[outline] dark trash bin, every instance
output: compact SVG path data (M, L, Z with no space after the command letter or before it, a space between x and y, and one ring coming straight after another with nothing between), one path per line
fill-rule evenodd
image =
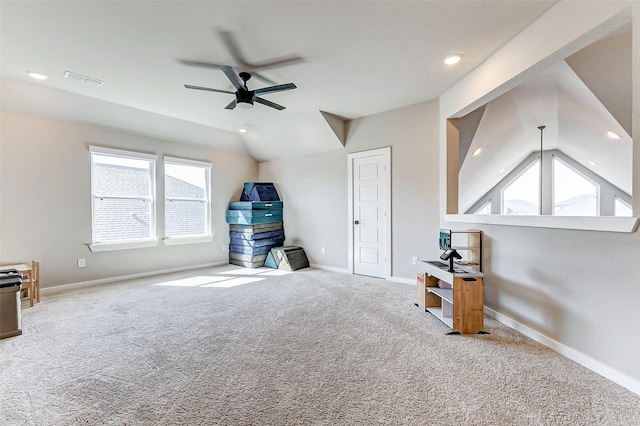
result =
M16 336L22 334L21 325L21 311L20 294L22 283L22 273L14 269L0 271L0 339Z

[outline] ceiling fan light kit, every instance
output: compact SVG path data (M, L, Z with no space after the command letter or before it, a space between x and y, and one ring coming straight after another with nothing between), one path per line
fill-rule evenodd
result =
M254 106L252 102L238 101L237 100L236 105L238 108L248 110L253 109Z
M247 72L236 73L231 66L221 65L219 67L231 82L236 89L236 92L198 86L184 84L185 88L230 94L234 94L236 99L229 103L225 108L231 110L237 107L241 109L249 109L253 108L255 102L259 103L277 110L283 110L285 107L255 95L265 93L271 93L294 89L298 88L295 84L291 83L276 85L254 90L249 90L247 86L247 81L251 78L251 74Z

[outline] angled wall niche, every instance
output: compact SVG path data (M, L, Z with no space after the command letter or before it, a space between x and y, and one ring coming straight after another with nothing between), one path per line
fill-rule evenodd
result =
M580 166L620 189L625 199L630 199L632 180L632 159L633 143L630 133L631 99L631 27L627 24L623 29L583 49L565 60L557 62L513 89L457 120L460 136L459 196L458 207L461 212L469 212L493 188L529 156L540 151L541 136L538 126L544 125L543 140L544 151L558 150ZM592 73L588 68L596 57L602 53L602 45L607 46L606 57L595 63L608 62L614 58L620 58L609 65L610 73ZM616 140L606 137L609 129L621 134L622 139ZM578 75L583 75L595 90L588 86ZM470 154L481 148L481 154L474 156ZM543 185L543 196L549 192ZM495 206L492 214L500 214ZM612 97L610 93L619 94Z
M640 5L630 2L606 2L590 3L589 9L579 2L560 2L471 73L440 97L441 165L441 207L444 223L450 222L622 232L634 232L638 224L638 217L564 217L551 215L519 216L460 214L481 202L480 198L528 156L543 150L558 150L585 169L591 170L627 194L633 194L633 188L640 189L640 169L634 171L632 165L640 160L640 146L633 143L633 128L640 129L640 114L630 106L640 104L640 95L631 88L640 86L640 73L631 71L640 67ZM623 136L624 143L612 147L606 137L606 130L614 130ZM640 199L632 199L631 206L637 216L640 209ZM538 126L546 126L543 149ZM586 131L596 125L601 128L594 137ZM603 76L612 77L605 83L598 83ZM522 99L534 100L533 105L525 104ZM489 127L488 123L494 121L502 125ZM482 163L491 170L485 172Z

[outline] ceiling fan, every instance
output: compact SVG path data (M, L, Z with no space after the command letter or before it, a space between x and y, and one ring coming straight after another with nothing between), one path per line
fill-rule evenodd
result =
M219 30L218 34L234 61L236 66L242 67L246 71L252 73L253 77L257 78L269 84L275 85L276 83L258 71L265 70L289 65L305 61L304 59L296 55L281 56L260 62L251 62L245 58L235 37L230 31ZM208 68L219 68L220 64L201 61L189 60L179 60L183 65Z
M236 89L236 92L205 87L185 84L185 88L230 94L234 94L236 99L229 103L225 108L231 110L237 106L243 109L249 109L253 108L254 101L277 110L283 110L285 107L265 99L256 95L296 89L298 87L292 83L276 85L253 90L249 90L247 86L247 81L251 78L251 74L247 72L240 72L238 75L231 66L221 65L219 67L231 82Z

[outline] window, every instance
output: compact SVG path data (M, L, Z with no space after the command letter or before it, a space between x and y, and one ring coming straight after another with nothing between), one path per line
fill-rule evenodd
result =
M210 189L211 175L211 164L202 162L165 157L164 163L165 183L165 238L211 237L211 193Z
M489 200L479 208L472 214L475 214L490 215L492 206L491 200Z
M539 215L539 195L540 163L539 158L529 166L506 186L502 192L503 207L502 214L507 215Z
M614 196L614 215L616 216L620 216L631 217L632 215L632 206L623 200L616 196L615 198Z
M553 193L554 207L553 214L559 216L597 216L599 213L598 186L579 172L571 167L555 156L553 156Z
M124 243L147 242L155 242L155 155L146 154L95 147L90 147L91 159L92 224L92 250L101 245L115 245Z

